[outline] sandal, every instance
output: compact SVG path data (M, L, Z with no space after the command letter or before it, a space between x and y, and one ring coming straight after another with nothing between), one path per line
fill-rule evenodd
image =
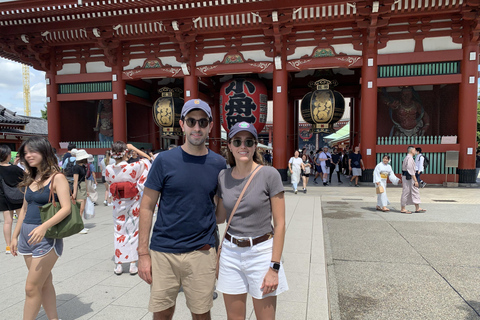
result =
M412 212L407 210L408 211L400 211L401 213L408 214L412 214Z
M386 209L382 209L383 212L387 212L391 210L387 208Z
M426 209L420 209L418 210L414 211L417 213L427 212L426 211Z
M382 211L382 208L378 206L376 208L377 211Z

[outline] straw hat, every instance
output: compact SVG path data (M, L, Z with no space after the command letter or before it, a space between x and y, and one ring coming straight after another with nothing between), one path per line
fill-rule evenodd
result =
M77 151L75 157L76 155L76 161L79 161L84 159L88 159L90 155L83 149L81 149Z

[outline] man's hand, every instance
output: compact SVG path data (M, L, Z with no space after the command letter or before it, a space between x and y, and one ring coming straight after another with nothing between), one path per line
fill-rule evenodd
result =
M139 255L138 264L138 273L141 279L143 279L148 285L152 284L152 273L151 262L151 258L149 254L141 254L143 255Z

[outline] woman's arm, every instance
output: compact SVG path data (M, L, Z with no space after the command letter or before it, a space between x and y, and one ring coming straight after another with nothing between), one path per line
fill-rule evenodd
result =
M30 244L35 244L40 242L44 237L47 230L51 227L57 224L66 218L71 212L71 198L70 198L68 182L63 174L57 174L52 182L54 190L58 197L61 209L51 218L40 225L34 229L29 233L30 238L28 242Z
M23 205L18 214L17 222L12 235L11 243L10 248L11 246L11 253L13 256L17 256L18 238L25 217L26 211L28 204L24 197Z
M274 262L280 262L284 244L285 232L285 206L284 193L280 191L280 193L270 198L274 227L274 233L272 254L271 261ZM269 268L264 278L261 286L261 290L263 290L263 295L273 292L277 287L279 282L278 273L271 268Z
M136 151L138 155L142 156L143 157L149 159L147 160L151 160L151 157L147 154L138 149L131 144L127 144L128 151L129 150Z
M216 214L216 222L217 224L221 224L225 222L226 220L226 210L223 204L223 199L218 197L218 201L215 214Z
M73 187L73 191L72 195L74 199L76 199L78 188L78 186L79 174L74 174L73 177L74 175Z

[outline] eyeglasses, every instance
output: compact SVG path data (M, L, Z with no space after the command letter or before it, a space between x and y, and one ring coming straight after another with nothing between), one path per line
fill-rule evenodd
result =
M253 146L255 144L255 140L253 139L246 139L243 141L240 139L234 139L233 138L232 143L234 147L240 147L242 145L242 141L245 146L245 147L249 148Z
M209 120L205 118L197 119L199 120L192 118L188 118L184 120L188 127L193 128L194 128L197 122L198 122L200 128L206 128L209 124Z

